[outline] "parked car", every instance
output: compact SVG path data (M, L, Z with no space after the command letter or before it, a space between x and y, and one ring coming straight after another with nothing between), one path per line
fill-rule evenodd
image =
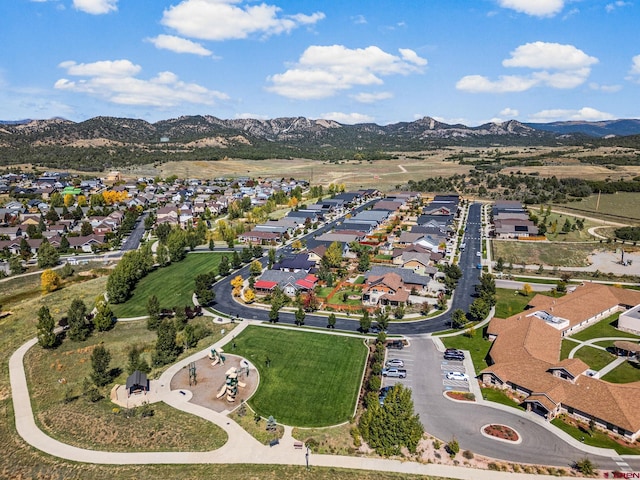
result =
M404 342L401 340L393 340L388 342L387 341L386 347L390 349L396 349L400 350L404 348Z
M394 387L390 386L386 386L386 387L381 388L379 395L379 401L380 405L383 405L387 395L388 395L388 392Z
M446 374L446 378L450 380L467 381L468 381L469 378L467 374L459 372L449 372L447 373Z
M384 377L405 378L406 378L406 373L407 373L405 369L391 368L385 368L382 370L382 374Z
M447 354L462 354L463 356L463 352L461 350L453 348L447 348L444 353Z
M393 358L395 359L388 359L385 365L387 368L398 367L404 367L404 363L403 360Z
M464 353L461 351L456 351L454 352L445 352L444 355L444 359L447 360L463 361L465 358Z

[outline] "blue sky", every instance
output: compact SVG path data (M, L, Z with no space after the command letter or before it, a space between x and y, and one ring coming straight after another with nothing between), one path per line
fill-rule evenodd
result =
M305 116L311 118L331 118L343 123L373 122L387 124L430 116L445 122L471 125L513 119L524 121L587 120L640 117L640 0L257 0L1 0L0 11L0 120L63 117L77 122L99 115L140 118L150 121L204 113L222 118Z

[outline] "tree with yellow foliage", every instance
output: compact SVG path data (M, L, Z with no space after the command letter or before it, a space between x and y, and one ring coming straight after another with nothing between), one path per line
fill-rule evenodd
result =
M120 192L111 190L103 191L102 194L104 201L107 205L111 205L123 202L127 199L128 193L125 191Z
M81 207L86 207L87 205L87 199L85 195L78 195L77 200L78 206Z
M60 276L56 272L51 269L48 269L43 271L41 275L41 287L43 294L51 292L56 290L60 287L61 283Z
M255 299L255 293L252 289L248 288L245 292L244 295L244 299L246 303L252 303Z
M230 283L234 287L232 293L234 297L239 297L241 294L242 288L244 281L241 275L238 275L232 279Z
M295 209L297 207L298 203L298 199L295 197L291 197L288 203L288 206Z
M70 195L69 193L64 195L64 205L67 207L71 207L75 202L75 198L71 193Z

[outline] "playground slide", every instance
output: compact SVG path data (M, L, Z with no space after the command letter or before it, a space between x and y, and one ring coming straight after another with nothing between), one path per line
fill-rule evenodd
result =
M216 397L217 398L221 398L226 393L227 389L227 385L225 383L217 394Z
M237 386L240 388L244 388L246 387L246 383L238 381Z
M211 366L214 366L218 364L220 360L220 357L216 357L214 361L211 364Z

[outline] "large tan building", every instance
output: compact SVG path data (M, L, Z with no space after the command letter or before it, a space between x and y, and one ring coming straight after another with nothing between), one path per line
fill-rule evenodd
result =
M560 413L565 413L587 422L593 419L597 425L633 441L640 436L640 412L636 400L640 395L640 382L624 384L613 384L593 377L587 365L579 359L560 360L560 349L563 336L581 329L618 311L624 311L640 303L640 292L597 284L588 283L577 287L574 291L557 300L540 294L534 297L524 312L505 319L493 318L489 324L487 332L494 342L489 353L490 366L480 372L479 378L483 383L513 390L525 396L524 402L528 410L536 412L550 419Z

